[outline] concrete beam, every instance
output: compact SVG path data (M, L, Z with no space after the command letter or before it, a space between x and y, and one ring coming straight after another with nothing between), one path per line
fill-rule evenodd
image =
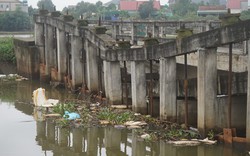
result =
M162 57L166 58L167 57L171 57L185 54L186 53L196 52L200 48L212 48L231 43L241 42L250 38L250 20L246 20L232 25L226 26L222 28L216 29L186 37L181 40L178 44L178 50L176 51L177 46L176 41L170 42L152 46L151 51L147 49L145 52L143 48L132 49L128 49L124 50L125 49L114 50L110 49L106 51L106 60L111 61L125 61L124 58L128 61L133 60L147 60L151 55L150 59L159 59Z
M160 59L160 84L160 118L162 119L166 119L169 121L176 122L177 116L177 111L176 100L177 96L176 95L176 58L174 57L170 58L164 58Z
M198 71L197 77L198 85L197 84L198 90L198 104L197 102L198 111L197 120L199 132L204 136L209 131L207 130L214 128L216 125L215 111L216 105L217 99L216 101L217 95L217 59L216 48L211 49L199 50Z
M133 111L143 114L146 114L147 112L146 95L146 78L145 69L145 65L144 61L131 61L131 79L132 97L132 107Z

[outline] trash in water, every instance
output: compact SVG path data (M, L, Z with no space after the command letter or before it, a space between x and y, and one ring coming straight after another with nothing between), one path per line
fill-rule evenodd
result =
M47 99L45 95L45 89L43 88L39 88L33 91L33 101L35 106L47 107L51 107L56 106L59 102L59 100L55 99Z
M64 115L63 116L64 118L68 120L73 120L81 118L80 117L80 115L79 114L74 112L70 113L69 111L65 111Z

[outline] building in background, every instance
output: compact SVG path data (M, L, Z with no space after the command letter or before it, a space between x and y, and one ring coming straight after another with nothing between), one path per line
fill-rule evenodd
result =
M208 6L199 6L197 13L198 16L209 16L207 15L219 16L227 14L227 11L228 13L226 6L224 5L212 6L206 5Z
M18 0L0 0L0 12L13 11L14 11L18 8L20 8L20 10L24 12L28 12L28 5L27 0L20 1Z
M230 9L231 13L240 13L245 10L249 10L248 9L249 0L228 0L227 3L227 8Z
M120 0L119 10L127 11L131 12L135 12L138 11L140 5L144 3L149 1L150 0L145 0L141 1L143 0L138 1L134 0ZM153 3L153 7L157 10L161 9L160 8L160 1L156 0L154 0Z

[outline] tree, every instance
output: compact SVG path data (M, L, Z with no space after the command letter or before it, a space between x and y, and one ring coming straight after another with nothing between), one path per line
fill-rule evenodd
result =
M191 13L192 14L196 14L196 13L198 9L198 5L194 3L191 3L191 0L178 0L180 1L176 1L178 2L174 4L172 8L173 14L179 16L184 16Z
M23 12L19 9L15 10L17 11L11 12L6 12L1 14L0 17L0 31L23 31L30 30L31 28L31 23L30 18L28 13L24 12Z
M49 11L50 12L54 11L54 6L55 6L52 2L51 0L42 0L38 1L37 5L39 9L45 9Z
M249 20L250 18L250 10L245 11L241 12L240 19L243 20Z
M138 11L141 18L144 19L150 17L151 14L152 16L152 14L155 10L153 6L153 1L148 1L150 2L145 2L139 6Z

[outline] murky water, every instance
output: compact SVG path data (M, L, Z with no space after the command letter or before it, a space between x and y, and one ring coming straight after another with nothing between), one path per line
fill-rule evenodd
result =
M53 123L49 121L35 121L36 113L33 113L33 107L31 104L32 91L38 87L42 87L46 88L46 93L47 97L61 99L61 100L74 97L74 96L64 90L53 89L48 86L35 82L24 81L22 82L0 82L0 156L81 156L151 156L239 156L246 155L246 150L245 146L239 145L233 147L226 147L222 144L214 145L203 145L191 147L180 147L169 144L162 141L151 143L143 141L137 138L133 130L117 129L111 127L103 128L74 128L70 129L64 128L59 128Z

